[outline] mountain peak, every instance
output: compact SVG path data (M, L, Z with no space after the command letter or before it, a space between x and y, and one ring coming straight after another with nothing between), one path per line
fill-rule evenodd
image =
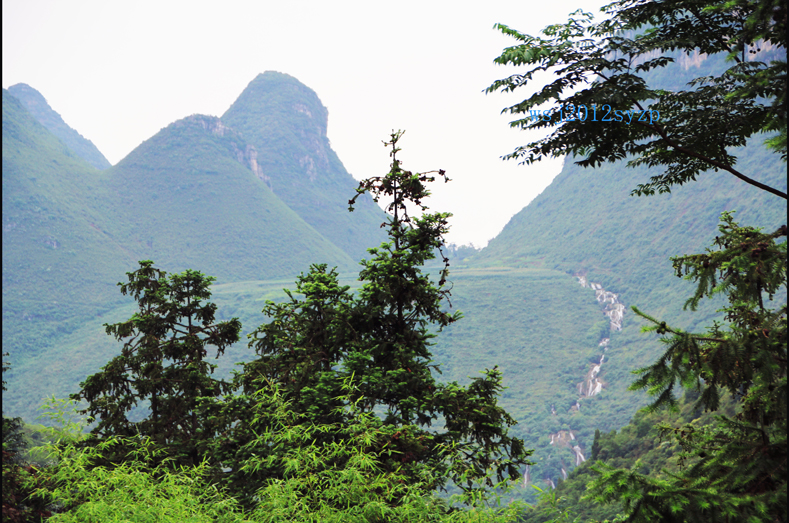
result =
M222 123L238 131L259 153L259 166L270 179L270 186L277 196L319 232L354 258L359 259L366 255L366 249L379 244L386 239L379 227L386 217L370 198L362 198L352 217L347 209L347 201L355 195L358 182L349 175L330 145L327 135L328 111L314 91L290 75L273 71L268 71L255 77L221 118Z
M27 84L19 83L8 88L8 92L18 99L32 116L67 146L69 150L96 168L102 170L112 166L109 162L92 142L65 123L60 114L53 110L41 93Z
M323 105L315 92L294 77L287 74L274 71L267 71L256 76L248 85L236 101L233 106L241 105L247 110L256 108L265 112L273 112L285 120L295 119L300 127L308 126L315 128L316 134L324 138L327 134L328 111Z

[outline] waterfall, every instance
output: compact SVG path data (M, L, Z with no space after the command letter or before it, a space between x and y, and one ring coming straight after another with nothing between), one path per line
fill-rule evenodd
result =
M578 445L574 445L576 446L573 446L573 451L575 452L576 456L576 466L578 466L582 463L586 461L581 449Z
M583 288L589 288L594 291L596 301L601 305L604 315L609 319L610 331L617 332L622 330L625 311L625 306L619 301L619 295L605 289L600 283L590 282L583 273L576 273L575 277ZM598 363L592 363L586 375L581 382L577 384L578 399L571 408L570 412L580 412L580 399L584 397L591 397L601 393L605 385L603 380L599 377L605 358L605 353L609 347L610 337L600 339L597 347L602 347L604 352L600 356ZM586 459L581 448L572 431L566 431L562 430L555 434L550 434L550 445L571 448L575 456L575 467L581 465ZM524 485L528 485L531 481L529 468L524 474ZM561 466L561 477L566 479L568 475L566 468ZM544 479L546 483L555 488L554 480ZM556 415L555 405L551 404L551 414Z

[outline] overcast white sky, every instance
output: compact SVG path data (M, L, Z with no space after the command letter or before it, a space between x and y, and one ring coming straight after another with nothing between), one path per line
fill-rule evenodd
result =
M526 93L483 95L483 88L515 71L491 63L503 48L516 42L491 29L496 21L534 35L549 24L562 22L577 8L598 13L605 0L586 0L450 2L429 0L389 2L355 1L137 1L133 2L6 0L2 1L3 24L3 87L25 82L39 91L70 126L92 141L113 165L169 123L194 113L221 116L256 75L269 69L291 74L316 92L329 111L328 136L348 171L358 179L387 172L389 159L381 143L393 129L405 129L400 158L409 170L445 169L453 183L436 185L430 208L454 213L450 242L483 246L500 231L510 218L545 188L561 168L560 160L526 167L499 158L530 139L525 133L507 128L508 116L498 114L505 105L524 99Z

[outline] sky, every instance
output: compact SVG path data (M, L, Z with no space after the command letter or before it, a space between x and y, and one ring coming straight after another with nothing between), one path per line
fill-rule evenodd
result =
M434 186L430 210L453 213L449 242L483 247L519 211L544 189L562 168L562 158L527 166L500 157L541 136L510 129L501 109L524 99L533 90L485 95L482 91L495 80L519 72L518 68L495 65L492 60L515 41L492 28L498 22L535 36L549 24L565 22L569 13L579 8L596 13L608 2L593 0L536 2L488 0L477 2L417 1L382 2L362 1L162 1L109 2L85 1L3 0L2 5L2 86L26 83L39 91L70 126L92 141L113 165L144 141L174 121L196 113L221 116L257 74L271 69L292 75L315 91L329 112L328 139L349 172L357 179L386 174L390 160L382 143L393 130L405 129L398 158L409 171L445 170L453 182Z

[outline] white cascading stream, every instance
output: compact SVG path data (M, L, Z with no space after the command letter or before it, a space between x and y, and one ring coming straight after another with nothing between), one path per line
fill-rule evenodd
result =
M588 281L584 274L576 274L577 278L582 287L594 290L596 299L603 307L603 312L609 319L611 333L622 331L625 307L619 300L619 295L604 289L601 284ZM577 384L579 398L571 408L571 411L580 411L580 400L586 397L592 397L601 393L605 385L599 376L605 359L605 353L608 349L610 342L610 338L602 338L597 345L603 350L598 363L592 364L583 381ZM553 446L563 446L571 449L575 455L575 465L578 466L587 460L572 430L550 434L549 444ZM531 481L530 468L529 466L524 473L524 486L528 486ZM545 481L554 489L555 485L552 479L546 477ZM567 479L567 471L563 466L560 471L563 478ZM551 405L552 416L556 414L555 406Z

